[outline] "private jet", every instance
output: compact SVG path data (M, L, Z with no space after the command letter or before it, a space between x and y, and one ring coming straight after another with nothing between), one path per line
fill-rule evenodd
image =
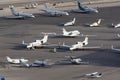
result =
M69 59L68 60L71 64L75 64L79 65L80 64L84 64L88 62L83 62L81 58L77 58L72 56L65 56Z
M21 61L20 66L23 67L28 67L26 68L33 67L49 67L53 65L54 63L47 62L50 60L46 59L44 60L36 60L31 64L30 64L26 62Z
M98 13L98 10L97 9L86 7L88 6L81 5L80 0L77 0L78 6L79 9L85 13L93 12Z
M77 19L73 18L74 19L70 21L63 24L65 26L73 26L75 24L75 20Z
M10 18L14 18L19 19L30 18L34 18L36 17L32 14L22 12L18 12L15 10L13 5L10 5L9 7L11 11L11 13L15 16Z
M71 51L78 49L99 49L100 47L99 46L91 47L83 47L87 45L88 45L88 37L86 36L84 41L80 42L77 42L77 43L70 46L64 44L59 47L62 48L67 48Z
M41 32L41 34L52 34L58 37L63 37L72 38L82 36L97 36L95 35L88 35L80 34L80 32L78 30L68 31L64 28L62 28L62 34L58 34L54 32L49 33Z
M24 42L24 39L22 43L25 47L26 46L27 49L35 49L37 47L41 47L47 42L48 38L48 34L45 34L43 38L44 39L39 40L35 40L35 42L27 43Z
M102 76L102 73L96 72L91 73L85 74L86 77L94 78L98 78Z
M8 56L6 56L8 62L11 63L16 64L20 64L20 61L24 62L28 62L28 60L23 58L13 59Z
M100 26L101 20L103 19L98 19L98 21L96 22L94 22L90 24L85 24L88 26L92 27L96 27Z
M50 14L52 16L60 16L64 15L68 16L70 14L68 12L60 11L48 9L47 5L45 4L44 3L44 7L43 11L46 13Z
M115 25L112 23L112 25L115 29L116 28L120 27L120 23L119 23Z

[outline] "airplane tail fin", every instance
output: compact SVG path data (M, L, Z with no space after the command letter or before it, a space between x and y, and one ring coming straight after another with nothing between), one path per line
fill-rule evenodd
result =
M12 59L10 57L6 56L8 62L12 62Z
M84 42L83 40L85 46L86 45L88 44L88 37L86 35Z
M23 39L22 44L25 44L24 40Z
M17 15L17 12L15 10L13 5L10 5L9 7L13 15Z
M111 49L114 49L113 45L112 44Z
M44 10L46 10L48 8L46 4L44 4Z
M81 6L80 0L77 0L78 6L79 10Z
M118 37L120 37L120 34L117 34Z
M43 43L46 43L48 39L48 34L45 34L43 40L42 38Z
M67 32L65 28L61 29L63 30L63 34L66 34Z
M73 21L74 23L76 19L76 18L74 16Z
M101 23L101 19L98 19L98 22L96 23L100 24Z

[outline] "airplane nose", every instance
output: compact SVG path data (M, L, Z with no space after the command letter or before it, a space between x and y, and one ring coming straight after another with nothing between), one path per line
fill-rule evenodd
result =
M94 12L98 13L100 11L97 10Z
M66 13L67 17L69 14L70 13Z
M33 18L35 18L35 16L33 15L30 16Z

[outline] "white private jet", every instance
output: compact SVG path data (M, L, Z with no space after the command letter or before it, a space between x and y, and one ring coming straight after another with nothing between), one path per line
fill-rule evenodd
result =
M70 14L68 12L60 11L48 9L47 5L45 3L43 11L51 15L51 16L55 16L59 15L57 16L61 15L59 16L66 15L68 16Z
M41 47L47 42L48 38L48 34L45 34L43 38L44 39L38 40L34 41L36 42L26 43L23 41L22 44L26 46L27 49L35 49L37 47Z
M86 77L94 78L98 78L102 76L102 73L96 72L91 73L85 74Z
M44 60L36 60L31 64L29 64L26 62L21 61L21 65L19 66L24 67L29 67L27 68L32 67L49 67L53 65L54 63L47 62L50 60L46 59Z
M72 56L65 56L69 58L68 59L70 63L79 65L80 64L84 64L88 62L83 62L81 58L77 58Z
M22 12L18 12L15 10L13 5L10 5L9 7L11 11L11 13L15 16L10 18L22 19L23 17L23 19L26 18L34 18L36 17L32 14Z
M97 36L95 35L89 35L79 34L81 33L77 30L70 31L66 31L66 29L64 28L62 28L62 34L58 34L54 32L50 33L41 32L41 34L52 34L58 37L70 37L71 38L81 36Z
M98 21L96 22L94 22L90 24L85 24L88 26L92 27L96 27L100 26L101 20L103 19L98 19Z
M20 61L24 62L28 62L28 60L23 58L15 59L9 58L11 57L6 56L8 62L11 63L16 64L20 64Z
M73 37L81 35L79 34L81 33L77 30L70 31L66 31L66 29L65 28L61 29L64 31L61 32L63 32L62 36L67 36L65 37L69 36L67 37Z
M112 25L115 29L116 28L120 27L120 23L119 23L115 25L112 23Z
M74 19L70 21L63 24L65 26L71 26L75 24L76 18L72 18Z
M111 45L111 49L115 51L120 52L120 49L115 48L112 46Z
M65 44L60 46L62 48L68 48L70 51L78 49L99 49L100 47L99 46L91 47L83 47L87 45L88 45L88 37L86 36L84 41L80 42L77 42L77 43L70 46L66 45Z

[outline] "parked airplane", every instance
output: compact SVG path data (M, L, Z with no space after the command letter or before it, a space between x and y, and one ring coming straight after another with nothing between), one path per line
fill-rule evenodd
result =
M96 22L94 22L90 24L85 24L91 27L98 27L100 24L102 19L98 19L98 21Z
M65 56L67 57L69 62L73 64L84 64L88 62L83 62L81 58L77 58L72 56Z
M71 26L75 24L75 20L77 19L73 18L73 20L68 22L64 23L64 26Z
M69 13L67 12L60 11L48 9L47 5L45 3L43 11L51 15L51 16L55 16L59 15L57 16L67 15L68 17Z
M64 28L62 28L62 34L58 34L54 32L50 33L40 32L43 34L52 34L58 37L70 37L71 38L81 36L97 36L95 35L89 35L79 34L81 33L77 30L70 31L66 31L66 29Z
M7 60L9 63L18 64L20 63L20 61L24 62L28 62L28 60L23 58L13 59L7 56L6 55Z
M19 66L25 67L29 67L27 68L32 67L49 67L53 65L53 63L47 62L50 60L46 59L45 60L41 61L43 60L36 60L31 64L29 64L26 62L21 61L21 65Z
M43 38L44 39L38 40L34 41L36 42L26 43L23 41L22 44L26 46L27 49L35 49L37 47L41 47L47 42L48 38L48 34L45 34Z
M111 48L112 50L120 52L120 49L114 48L112 45Z
M94 78L98 78L102 76L102 73L96 72L91 73L85 74L86 77Z
M34 18L36 17L32 14L22 12L18 12L15 10L13 5L10 5L9 7L11 11L14 16L14 17L11 18L19 18L17 19L26 18Z
M88 45L88 37L86 36L84 41L80 42L77 42L77 43L70 46L63 44L65 45L61 45L61 49L63 47L64 48L68 48L70 51L78 49L96 49L101 48L99 46L91 47L83 47L87 45Z
M86 7L88 6L81 5L80 0L77 1L78 5L78 8L84 12L86 13L93 12L98 13L98 10L97 9Z
M119 23L115 25L112 23L112 25L115 29L116 28L120 27L120 23Z
M77 30L70 31L66 31L66 29L65 28L61 29L63 30L63 34L61 35L71 37L79 36L80 34L81 33Z

